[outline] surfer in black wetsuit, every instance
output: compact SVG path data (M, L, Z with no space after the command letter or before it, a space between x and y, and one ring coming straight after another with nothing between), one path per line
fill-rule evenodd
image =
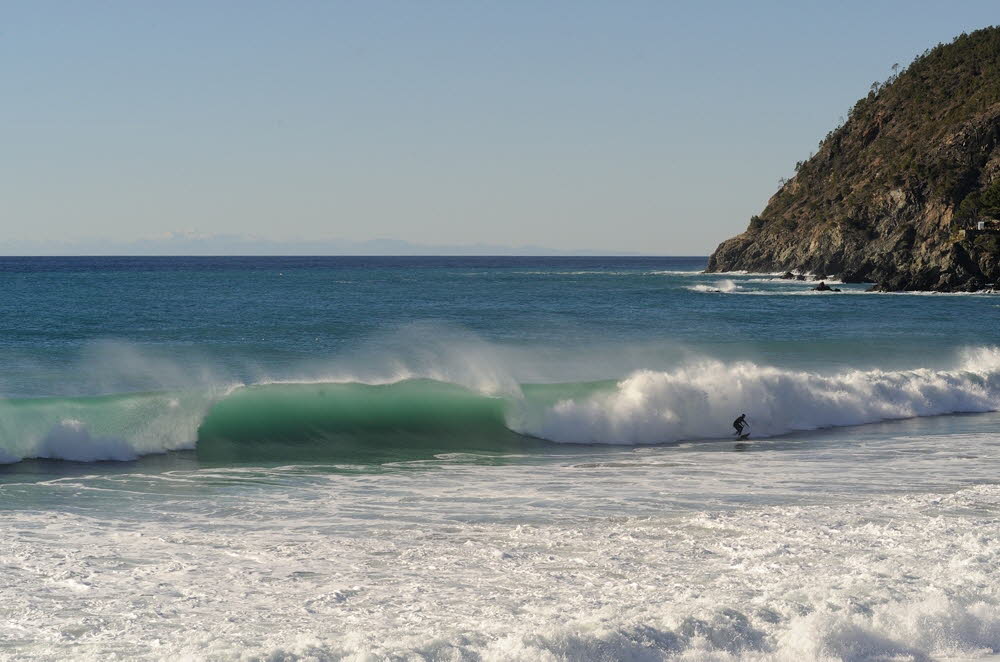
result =
M746 414L742 414L733 422L733 426L736 431L735 434L742 437L744 429L747 424L745 418L746 420Z

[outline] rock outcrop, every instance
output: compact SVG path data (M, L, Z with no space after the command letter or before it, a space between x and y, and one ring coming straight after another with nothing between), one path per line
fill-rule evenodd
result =
M975 291L1000 283L1000 201L1000 28L986 28L926 51L901 73L878 85L854 106L845 122L826 136L815 155L796 166L796 175L781 186L758 217L754 215L745 233L723 242L709 259L708 271L806 272L835 276L846 282L867 282L882 290Z

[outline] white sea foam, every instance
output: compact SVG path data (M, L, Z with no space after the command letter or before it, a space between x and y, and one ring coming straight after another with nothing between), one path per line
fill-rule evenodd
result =
M139 456L136 450L127 440L111 437L94 437L83 422L75 419L65 419L51 429L33 453L34 457L82 461L116 460L121 461L134 460Z
M1 511L5 617L0 638L12 642L18 660L67 659L343 660L514 661L595 660L775 662L971 659L1000 652L1000 540L997 536L1000 486L982 485L941 494L872 497L834 504L749 506L727 511L709 508L679 516L663 511L663 490L674 491L669 466L630 476L623 486L621 469L588 470L587 480L570 481L554 468L458 466L446 472L311 477L291 490L285 482L302 477L301 470L202 471L143 477L155 493L112 492L99 476L46 483L47 499L70 498L83 509ZM750 464L726 478L747 487L774 481L766 467ZM109 496L134 499L109 510ZM214 490L210 499L182 496ZM701 480L711 475L710 466L701 463ZM645 492L630 486L640 479Z
M690 290L698 292L727 293L733 293L741 288L731 279L723 279L711 285L705 284L697 284L686 288Z
M216 398L210 394L193 391L180 394L147 393L98 398L51 398L27 400L0 399L0 463L13 463L25 458L44 458L76 461L131 460L143 455L193 448L197 438L197 428Z
M684 440L725 437L733 433L729 422L740 412L748 413L754 436L770 436L794 431L959 412L985 412L1000 409L1000 349L986 348L969 352L961 365L952 370L917 369L908 371L855 370L831 375L761 366L748 362L729 364L711 359L670 371L640 370L618 383L615 389L580 399L567 399L540 410L527 404L511 411L510 426L517 431L554 441L577 443L646 444Z

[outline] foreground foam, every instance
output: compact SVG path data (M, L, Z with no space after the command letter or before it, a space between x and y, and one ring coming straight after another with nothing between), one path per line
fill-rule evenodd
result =
M5 532L0 548L5 564L5 618L0 634L17 644L18 659L56 659L371 660L394 659L515 661L612 659L776 662L970 659L1000 652L1000 588L994 577L1000 562L1000 486L982 485L947 494L868 498L851 503L708 510L687 515L599 516L577 506L591 499L607 499L615 488L582 481L559 491L570 503L570 513L536 512L533 503L545 497L553 468L523 468L502 477L516 481L507 494L496 478L456 466L447 474L383 476L376 491L369 477L314 477L285 492L281 471L247 474L262 480L254 489L219 491L209 503L174 495L136 503L123 515L104 513L99 520L66 512L0 512ZM96 478L47 484L48 491L105 499L108 485ZM188 481L192 490L241 478L237 471L200 475L177 472L155 491ZM472 486L478 499L457 498ZM417 516L422 526L399 526ZM462 508L483 501L482 512Z

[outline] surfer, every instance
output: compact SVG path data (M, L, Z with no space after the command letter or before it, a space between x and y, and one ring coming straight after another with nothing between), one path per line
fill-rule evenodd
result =
M738 436L743 436L745 427L748 425L746 421L746 413L742 414L733 422L733 426L735 430L735 434Z

